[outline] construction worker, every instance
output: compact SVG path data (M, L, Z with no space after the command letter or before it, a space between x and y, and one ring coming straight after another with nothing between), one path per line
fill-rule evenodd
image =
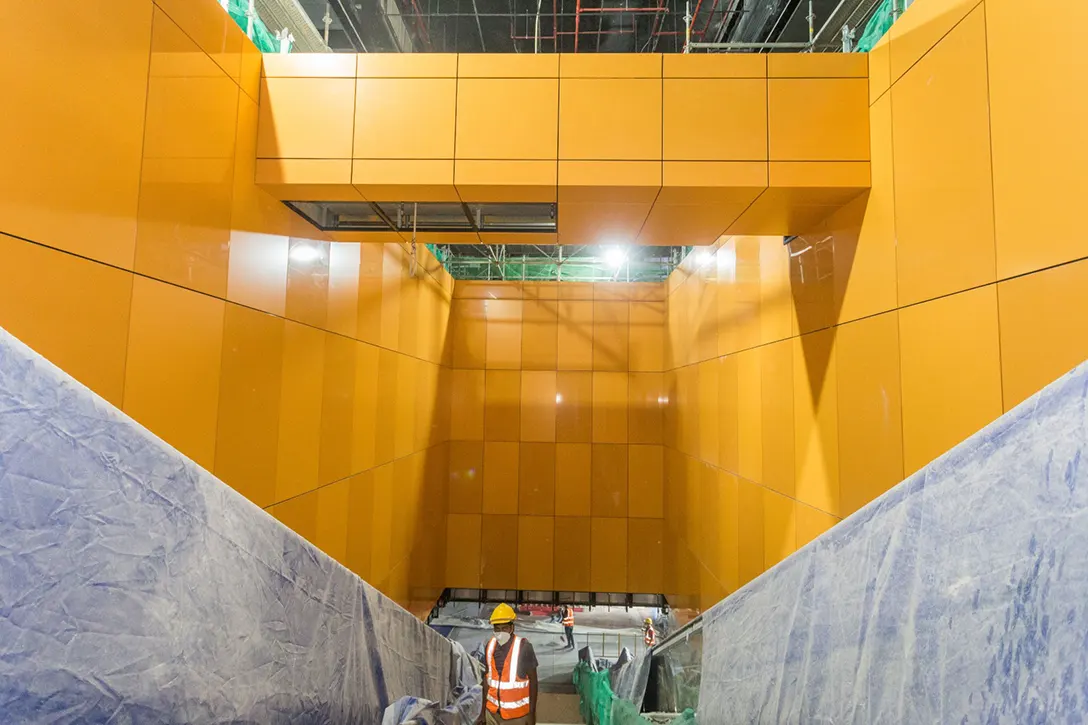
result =
M651 619L647 617L644 621L644 643L647 649L654 647L657 642L657 636Z
M573 633L574 627L574 614L573 607L568 604L562 606L562 624L564 628L566 643L564 650L568 649L572 650L576 649Z
M503 602L495 608L490 618L494 633L485 650L486 674L484 685L485 697L482 709L476 725L500 725L507 722L516 725L536 725L536 709L538 693L537 669L538 663L533 647L527 640L514 634L515 610Z

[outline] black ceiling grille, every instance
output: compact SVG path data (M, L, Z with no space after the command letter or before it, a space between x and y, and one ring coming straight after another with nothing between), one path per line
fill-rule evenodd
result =
M500 203L466 204L457 202L333 202L285 201L286 205L322 231L356 231L449 232L453 231L484 232L554 233L557 229L557 209L554 203Z

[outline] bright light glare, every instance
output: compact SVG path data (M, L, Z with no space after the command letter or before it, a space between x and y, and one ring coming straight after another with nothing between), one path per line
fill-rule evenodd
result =
M289 255L291 260L300 263L310 263L319 259L322 255L321 251L316 247L305 244L296 244L290 251Z
M563 402L563 398L561 394L557 393L555 397L555 400L556 404L560 404Z
M604 250L604 258L606 263L613 267L620 267L627 259L627 251L622 247L616 246L614 247L610 247Z
M710 262L713 257L712 252L706 249L698 249L695 254L695 260L698 265L702 266Z

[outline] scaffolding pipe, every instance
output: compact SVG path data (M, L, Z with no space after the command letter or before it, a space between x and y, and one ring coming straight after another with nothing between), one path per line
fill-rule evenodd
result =
M574 38L574 52L578 53L579 35L580 17L582 9L581 6L581 0L576 0L576 4Z
M737 42L724 42L720 43L710 42L691 42L688 47L695 49L711 49L722 50L745 49L802 49L810 47L808 43L759 43Z
M542 2L542 0L538 0L535 21L535 26L534 53L540 53L540 17Z
M684 18L685 24L685 41L683 53L688 53L691 45L691 22L692 18L691 13L690 0L685 3L685 14Z
M808 0L808 13L807 17L808 25L808 45L810 52L814 44L814 22L815 18L813 6L813 0Z
M817 43L834 18L839 12L845 4L846 0L841 0L829 16L823 25L812 40L813 47Z
M481 46L482 52L487 52L482 26L479 15L476 0L472 0L472 5L476 18L476 22L481 42Z

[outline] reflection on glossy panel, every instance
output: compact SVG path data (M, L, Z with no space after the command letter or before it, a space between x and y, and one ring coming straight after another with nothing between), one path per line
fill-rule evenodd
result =
M513 515L486 515L482 517L482 528L480 562L480 585L485 588L495 588L512 589L517 587L517 569L519 545L519 534L518 517Z
M516 514L518 510L519 468L519 444L507 442L484 442L484 467L482 511L486 514Z
M591 512L591 490L592 446L587 443L558 443L556 447L555 478L555 515L560 516L589 516Z
M904 472L910 474L996 418L1002 412L1002 399L998 333L997 291L995 286L989 286L899 310L900 330L904 453Z
M1010 409L1081 362L1088 358L1088 321L1083 314L1074 313L1088 308L1088 261L1081 261L1000 283L998 288L1002 377L1005 411Z
M839 454L840 467L841 515L848 515L875 498L903 478L903 457L898 312L893 312L841 326L836 330L836 363L838 372Z
M324 334L320 331L289 321L285 322L281 381L275 495L275 501L283 501L316 487L318 480L321 410L324 368Z
M114 405L122 405L133 280L130 274L54 250L0 234L0 326L34 349Z
M629 495L628 516L635 518L663 518L664 448L657 445L630 445L628 449L628 481Z
M834 330L825 330L797 338L793 341L794 431L797 500L833 515L840 514L840 500L837 392L837 372Z
M518 541L525 544L518 547L517 578L517 588L524 590L553 590L554 539L555 519L550 516L518 516L519 527Z
M550 516L555 514L556 482L556 445L549 443L521 443L519 453L518 512L523 515L542 516Z
M0 134L3 163L0 167L0 230L130 270L134 252L141 152L148 77L153 5L145 0L93 0L64 8L64 22L51 23L50 36L55 42L43 44L30 33L12 33L4 51L20 61L0 64L0 87L5 88L4 113L0 114ZM42 10L38 4L4 3L3 16L6 27L38 27Z
M280 403L285 320L229 303L225 310L223 348L216 437L215 475L259 506L265 507L275 502L276 456L269 454L278 448Z
M554 586L556 590L573 591L592 591L591 571L592 559L591 519L587 516L581 517L556 516L555 524ZM587 543L591 545L587 552Z
M627 591L638 593L661 593L664 589L664 532L663 521L659 519L629 519L628 542Z
M622 518L593 518L591 526L591 583L592 591L607 592L627 592L627 563L628 539L627 520Z
M124 411L204 467L210 469L214 466L214 459L225 302L137 276L134 281L125 383Z
M593 444L592 449L591 480L591 511L594 516L623 517L628 515L628 447L623 445L609 444Z
M899 292L900 306L965 289L995 280L994 216L989 133L984 11L979 6L892 88L895 205ZM946 172L934 175L931 170L938 166Z

